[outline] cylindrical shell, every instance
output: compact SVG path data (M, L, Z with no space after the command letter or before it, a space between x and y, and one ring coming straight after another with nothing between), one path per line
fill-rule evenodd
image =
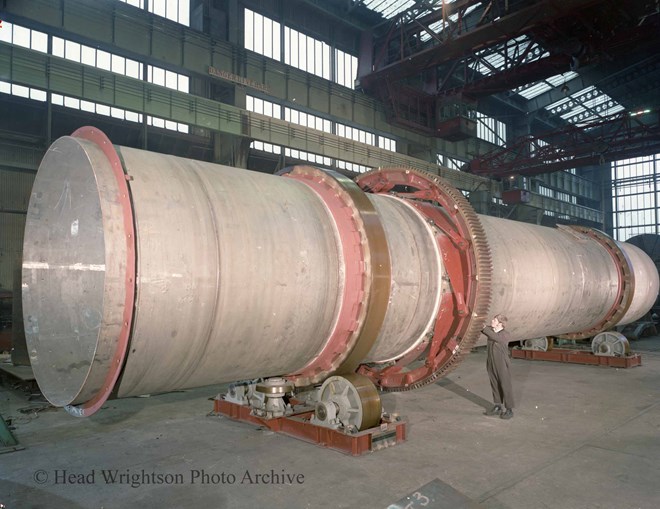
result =
M401 357L417 346L432 329L439 304L441 292L442 263L433 232L421 214L403 200L385 195L369 195L379 215L387 236L392 269L390 297L385 319L375 344L364 362L385 362Z
M614 305L618 289L617 267L612 257L602 245L589 239L580 237L563 230L485 216L480 217L487 235L493 262L493 292L491 306L491 315L502 313L508 318L507 328L513 340L555 335L588 329L598 323Z
M652 259L642 250L635 245L625 242L617 244L624 251L633 269L634 279L634 292L632 302L627 312L621 319L619 323L623 325L636 321L646 314L656 301L659 290L659 280L657 267Z
M368 200L352 182L316 170L300 168L284 178L112 145L97 129L85 128L77 136L58 139L47 152L35 181L26 224L23 270L23 302L26 337L36 378L46 397L56 406L81 405L68 409L77 416L96 412L112 389L121 397L238 380L281 375L302 376L300 385L343 369L351 372L361 361L401 369L391 361L414 362L437 346L432 362L457 364L462 354L459 323L466 315L479 322L468 335L470 345L480 329L491 289L490 314L505 313L513 340L593 330L607 318L624 323L637 319L652 305L658 292L658 274L650 258L633 246L603 242L600 236L538 226L461 212L461 221L472 221L468 230L448 218L469 206L426 190L415 204L401 197L370 195ZM478 246L482 260L492 260L492 273L473 286L475 257L465 256ZM402 187L431 181L404 169L393 176ZM461 195L442 184L443 193ZM622 292L622 276L630 280Z
M343 278L343 268L332 220L322 201L306 185L292 180L122 147L120 152L131 181L138 245L138 273L135 323L128 357L119 389L119 397L292 372L300 368L320 350L336 319Z

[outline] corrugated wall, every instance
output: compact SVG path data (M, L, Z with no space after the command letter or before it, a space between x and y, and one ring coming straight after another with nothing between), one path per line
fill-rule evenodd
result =
M9 170L0 166L0 289L11 291L13 286L13 271L15 266L22 262L22 249L26 212L28 206L33 180L36 174Z

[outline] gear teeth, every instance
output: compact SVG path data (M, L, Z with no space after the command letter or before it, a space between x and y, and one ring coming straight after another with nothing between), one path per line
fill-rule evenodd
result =
M458 351L449 358L447 362L432 374L408 386L382 387L382 391L393 392L399 392L419 388L447 375L456 368L469 353L479 337L484 326L490 309L493 265L491 254L485 230L478 216L463 194L442 178L419 170L405 168L405 171L434 182L445 194L451 198L458 207L458 212L466 223L476 262L476 297L472 309L472 317L464 334ZM375 170L368 173L375 173L382 170Z

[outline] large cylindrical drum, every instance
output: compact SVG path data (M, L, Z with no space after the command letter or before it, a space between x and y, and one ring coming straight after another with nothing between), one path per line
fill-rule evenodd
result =
M658 295L658 274L650 258L635 246L619 244L600 232L580 227L555 229L477 215L462 194L437 177L407 169L376 170L353 182L341 175L308 167L290 168L276 176L112 145L99 129L85 128L56 141L45 155L34 183L26 224L22 281L25 332L32 366L39 385L50 402L82 417L96 412L110 395L124 397L254 378L285 376L297 386L316 384L333 375L360 371L386 390L402 390L428 383L457 365L481 337L480 330L495 313L505 314L513 340L552 335L582 337L640 318L651 306Z

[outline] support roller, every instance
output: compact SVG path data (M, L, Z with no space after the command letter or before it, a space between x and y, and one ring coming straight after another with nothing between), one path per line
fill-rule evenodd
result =
M354 182L336 173L298 166L274 176L113 145L100 130L87 126L54 142L42 161L32 190L25 231L22 290L26 336L35 377L48 400L77 416L91 416L110 397L127 397L239 380L279 377L298 388L322 383L331 376L361 373L382 390L405 390L421 386L449 372L483 338L480 331L493 313L507 314L513 340L546 336L585 337L638 319L653 305L658 293L658 274L650 258L634 246L617 242L598 231L582 228L555 229L477 215L460 192L438 177L409 169L381 169L362 175Z

